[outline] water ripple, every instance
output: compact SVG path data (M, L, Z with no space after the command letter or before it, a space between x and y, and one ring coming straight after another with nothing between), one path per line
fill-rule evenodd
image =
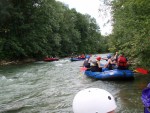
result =
M116 113L142 113L143 107L140 99L141 93L142 88L146 86L149 82L149 76L141 76L143 77L137 76L135 81L130 82L118 81L120 82L110 81L104 81L92 79L87 77L80 71L80 67L83 63L82 61L74 62L70 62L69 58L65 59L61 59L55 62L40 62L29 64L11 66L0 68L0 112L3 113L60 113L72 113L72 102L74 97L77 92L83 89L92 87L105 89L113 94L117 103L117 108Z

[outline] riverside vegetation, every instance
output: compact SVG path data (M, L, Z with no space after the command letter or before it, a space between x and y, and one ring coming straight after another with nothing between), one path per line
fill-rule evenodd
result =
M101 35L99 26L97 25L96 20L89 15L84 15L78 12L74 9L70 9L67 5L57 1L53 0L1 0L0 3L0 61L11 61L27 59L41 59L47 55L52 56L56 56L63 57L71 55L73 53L79 54L84 53L95 53L114 52L120 50L124 51L126 55L131 59L134 59L134 62L138 65L149 68L150 66L150 58L149 60L150 52L150 25L149 27L150 21L150 5L149 0L121 0L105 1L105 4L112 6L113 26L113 30L111 35L105 36Z

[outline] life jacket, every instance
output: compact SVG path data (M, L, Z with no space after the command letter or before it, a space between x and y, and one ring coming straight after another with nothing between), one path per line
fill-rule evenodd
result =
M85 58L85 55L83 54L82 53L81 58Z
M127 60L124 56L120 56L118 59L117 65L122 67L126 67L127 65Z

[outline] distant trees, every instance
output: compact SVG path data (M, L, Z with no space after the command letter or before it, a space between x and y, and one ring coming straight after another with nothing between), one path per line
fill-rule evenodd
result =
M60 2L56 2L55 0L1 0L0 3L0 60L12 60L28 58L41 58L47 55L52 56L67 56L74 52L78 53L93 53L103 51L103 49L108 47L102 43L106 39L100 34L98 25L96 23L95 19L90 17L89 15L84 15L79 13L74 9L70 9L65 5Z

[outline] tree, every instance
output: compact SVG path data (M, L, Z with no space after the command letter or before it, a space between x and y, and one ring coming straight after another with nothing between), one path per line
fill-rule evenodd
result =
M119 0L115 0L112 2L113 14L113 20L114 22L113 27L114 27L112 35L110 37L110 49L114 51L114 50L118 49L123 51L131 58L136 60L138 64L146 67L150 67L150 64L147 62L150 62L149 58L148 57L150 54L149 48L148 46L150 42L149 38L150 34L149 29L150 18L150 14L149 9L150 11L150 5L148 0L143 1L139 0Z

